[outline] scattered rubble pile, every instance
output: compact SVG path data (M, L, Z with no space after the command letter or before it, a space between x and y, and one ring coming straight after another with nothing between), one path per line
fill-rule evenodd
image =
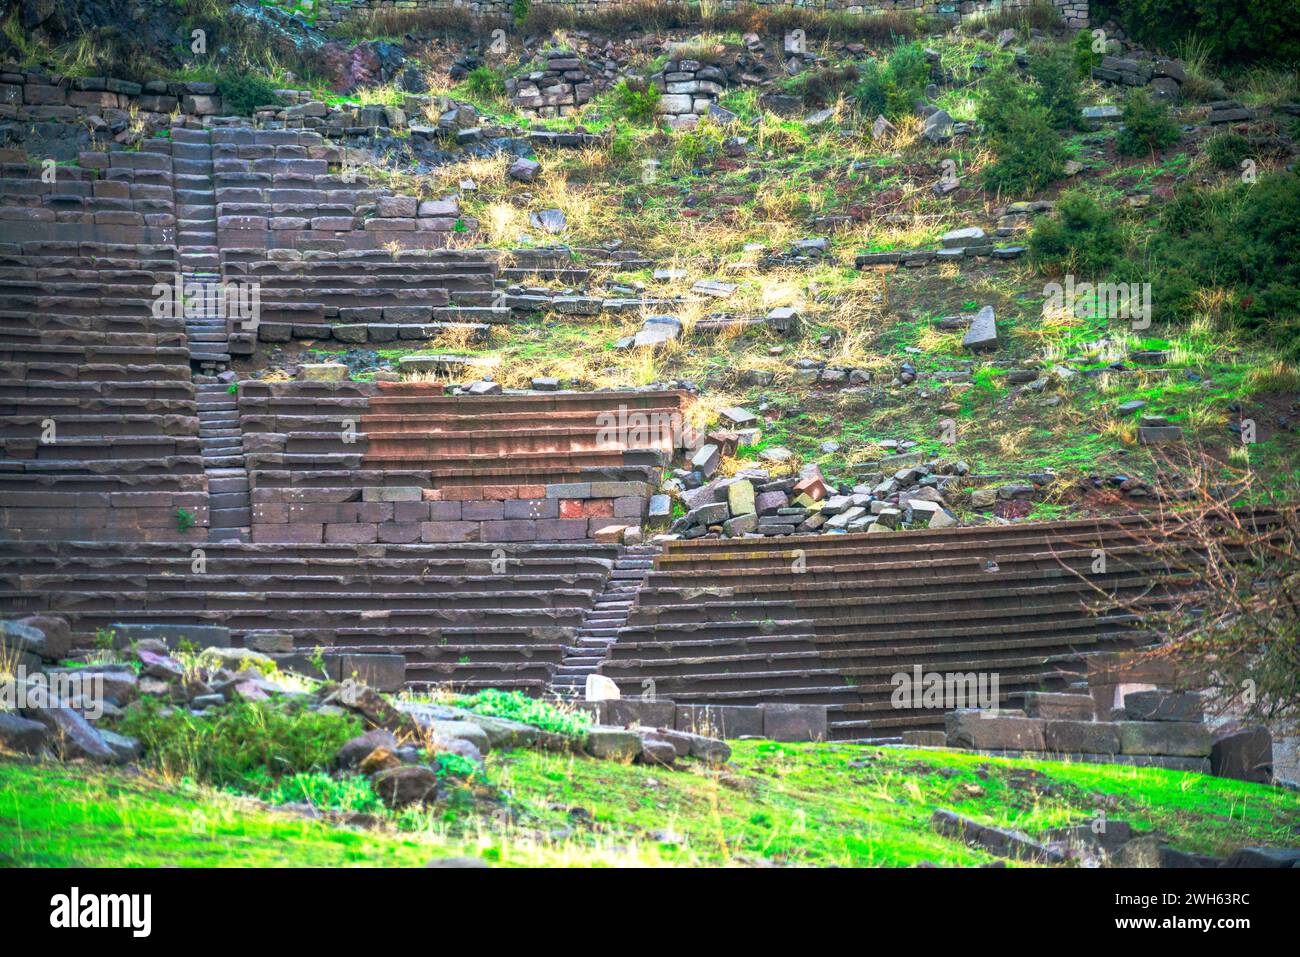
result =
M958 524L943 495L949 484L970 471L965 462L930 462L905 465L892 472L864 472L857 484L832 484L817 465L804 466L795 477L773 478L767 469L745 469L728 478L712 478L727 447L745 438L744 432L758 417L738 408L723 413L741 431L737 433L712 433L691 459L691 469L677 470L663 488L678 495L688 511L670 523L669 533L674 538L779 536L839 532L885 532L906 527L944 528ZM668 518L672 511L668 493L650 498L649 520ZM788 459L790 452L776 445L759 453L762 459L778 462Z
M318 682L279 672L272 657L244 648L208 647L197 653L179 652L162 639L143 639L115 653L63 664L72 648L68 623L59 617L43 616L0 623L0 649L23 663L22 678L5 683L26 706L16 710L0 710L0 749L46 759L83 760L98 764L130 764L144 757L141 742L111 730L127 709L142 699L153 699L166 707L187 709L194 717L214 717L231 702L275 702L328 715L360 717L367 730L338 749L331 771L368 776L375 791L391 808L437 800L444 788L438 756L454 755L480 770L490 749L538 748L627 763L636 762L668 768L693 760L715 768L730 760L730 748L721 740L673 728L592 726L579 733L565 734L447 704L393 700L356 679ZM81 680L80 688L98 691L64 699L52 677L74 674Z
M937 250L893 250L862 253L855 256L855 265L859 268L883 265L900 265L911 268L975 258L991 258L995 260L1014 260L1025 254L1025 247L1019 245L997 246L981 227L967 227L948 232L940 237L941 248Z
M1111 819L1103 814L1083 823L1049 829L1039 840L1018 830L985 824L950 810L937 809L931 817L931 827L938 833L991 853L999 857L1050 865L1072 865L1086 867L1152 868L1249 868L1288 869L1300 866L1300 848L1242 847L1224 859L1174 849L1159 833L1138 833L1128 822ZM1038 771L1014 771L1010 785L1015 789L1035 790ZM982 778L989 777L989 769L981 766L976 773Z
M1021 708L986 710L956 710L946 713L946 731L905 731L903 743L927 746L947 746L1015 756L1039 754L1067 755L1077 761L1126 764L1200 772L1268 784L1272 779L1272 737L1265 728L1242 728L1230 723L1217 730L1205 722L1200 694L1182 689L1172 661L1116 651L1088 656L1087 682L1065 692L1023 692Z

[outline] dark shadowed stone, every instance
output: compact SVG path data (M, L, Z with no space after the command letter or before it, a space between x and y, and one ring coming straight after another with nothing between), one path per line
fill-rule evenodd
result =
M1022 832L986 825L948 810L941 809L934 812L931 819L931 825L938 833L961 840L968 845L979 847L999 856L1058 863L1064 861L1064 854L1058 849L1040 844Z
M0 750L28 754L38 754L46 744L49 738L49 732L44 724L24 718L12 712L0 711Z
M1270 731L1264 728L1252 728L1240 730L1216 732L1211 751L1211 772L1217 776L1268 784L1273 776L1273 756L1272 737Z
M379 772L370 778L373 789L390 808L398 808L417 803L430 802L436 798L438 778L434 770L421 766L405 766Z
M1167 692L1155 690L1131 692L1124 697L1125 717L1130 720L1141 721L1165 721L1198 722L1203 718L1200 696L1189 692Z
M662 735L652 730L644 730L640 733L641 741L641 752L637 759L640 763L667 767L671 767L678 755L675 744Z
M1243 847L1232 853L1223 864L1224 867L1235 868L1256 868L1289 869L1300 865L1300 848Z
M95 763L111 763L117 760L115 753L105 742L99 733L77 712L68 708L29 708L24 711L24 716L45 726L50 733L50 742L57 754L65 760L85 759Z
M378 728L367 732L344 743L334 757L334 765L340 769L348 769L356 767L373 751L378 748L395 749L399 746L394 735L386 729Z
M1111 858L1111 866L1127 868L1162 869L1180 869L1213 867L1219 864L1215 859L1176 850L1154 836L1143 836L1130 841L1122 846Z

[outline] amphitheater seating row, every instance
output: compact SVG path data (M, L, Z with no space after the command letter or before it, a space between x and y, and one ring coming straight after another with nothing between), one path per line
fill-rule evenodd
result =
M288 636L299 653L400 654L406 657L408 683L415 689L437 685L469 690L490 686L541 694L609 575L618 551L614 545L302 545L206 544L200 566L188 545L43 543L0 551L0 615L7 617L48 612L68 617L79 647L88 647L114 623L229 626L236 644L245 646L259 637Z
M206 521L207 502L196 407L183 320L153 316L154 284L173 282L176 268L174 247L40 241L0 245L0 541L24 541L86 537L147 540L198 540Z
M538 393L491 396L447 396L437 383L283 383L252 381L240 385L239 413L251 486L254 541L438 542L443 541L544 541L588 539L610 524L640 525L650 495L681 433L680 392ZM663 426L643 433L619 432L616 423L640 416Z
M944 710L893 706L894 676L920 666L925 673L997 673L1001 699L1020 691L1063 688L1078 679L1085 653L1133 648L1149 640L1141 621L1145 611L1166 607L1183 574L1171 571L1168 555L1156 554L1141 542L1142 519L1031 524L896 533L887 536L852 534L773 540L671 542L657 561L600 671L630 692L652 678L658 694L685 704L825 703L834 738L886 738L913 729L941 728Z

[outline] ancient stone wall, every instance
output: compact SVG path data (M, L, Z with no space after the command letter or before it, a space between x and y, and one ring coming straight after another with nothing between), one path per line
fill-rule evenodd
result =
M347 0L347 2L320 2L316 23L329 26L378 11L464 8L477 16L511 18L513 5L511 0L479 0L467 3L460 0ZM955 22L967 17L1005 9L1031 6L1033 0L962 0L958 3L939 0L826 0L820 9L866 15L885 12L910 11L947 18ZM530 0L535 5L547 5L567 8L576 14L592 15L605 12L626 0ZM1068 25L1077 29L1088 26L1089 0L1053 0ZM752 5L762 7L792 7L801 5L793 0L720 0L718 7L728 10Z

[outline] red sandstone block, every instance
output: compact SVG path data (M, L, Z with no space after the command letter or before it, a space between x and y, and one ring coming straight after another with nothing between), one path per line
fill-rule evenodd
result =
M458 501L463 502L483 499L482 486L452 486L442 490L444 501Z
M583 501L583 516L587 518L614 518L613 499L590 499Z
M378 542L386 543L405 544L420 541L422 527L421 523L398 523L394 522L381 524L376 526Z
M544 485L522 485L516 487L517 498L522 499L542 499L546 498L546 489Z
M483 486L483 498L495 500L510 500L517 499L519 490L518 486L495 485Z
M585 501L576 499L564 499L559 501L559 519L580 519L584 517L583 506Z
M377 530L376 525L368 523L351 523L347 524L330 524L325 526L324 541L331 543L343 543L356 544L375 543L377 539Z
M317 543L323 541L323 526L310 524L285 525L259 525L255 523L252 529L253 542L291 543Z
M443 492L439 489L422 489L422 499L427 502L440 502L443 498Z
M626 526L619 524L609 524L602 520L593 520L589 526L590 536L600 543L617 543L621 541Z
M463 542L479 540L480 528L480 523L474 522L428 522L420 525L420 541L434 543Z

